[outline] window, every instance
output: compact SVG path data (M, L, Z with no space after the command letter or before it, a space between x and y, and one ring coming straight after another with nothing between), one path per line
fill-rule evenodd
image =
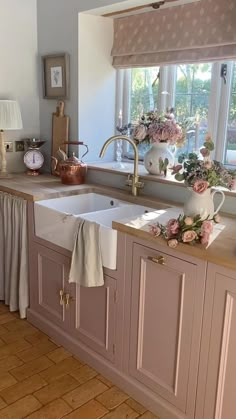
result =
M188 153L194 151L203 145L205 136L208 130L208 122L209 102L211 90L212 66L211 62L204 64L192 64L178 65L176 70L175 101L174 105L176 117L180 122L185 119L191 117L196 121L189 130L184 148L179 149L177 154L184 152Z
M136 68L132 70L131 75L131 121L134 122L138 121L143 113L154 109L158 107L158 101L159 79L159 67L152 67L150 68Z
M150 68L138 68L132 69L131 74L131 84L130 107L130 120L133 125L138 122L142 114L149 111L158 108L159 78L159 67L152 67ZM138 146L139 150L139 155L141 161L145 153L150 147L150 145L143 143ZM130 145L126 145L126 157L133 159L133 149Z
M230 98L229 113L228 117L227 132L226 138L225 157L224 162L227 164L236 166L236 61L233 66L232 83Z
M179 149L177 153L187 152L188 153L194 151L203 145L206 132L210 131L216 143L216 148L215 152L216 158L228 165L236 166L236 62L231 62L221 63L216 63L180 64L175 66L171 66L144 68L137 68L131 69L130 106L130 122L136 123L144 111L156 109L160 111L165 111L167 107L174 107L176 118L180 122L188 117L192 118L193 122L187 134L186 142L183 148ZM141 160L148 146L143 144L139 145ZM227 70L226 79L222 78L221 70L223 64L226 64ZM133 159L133 154L131 148L127 147L124 155Z

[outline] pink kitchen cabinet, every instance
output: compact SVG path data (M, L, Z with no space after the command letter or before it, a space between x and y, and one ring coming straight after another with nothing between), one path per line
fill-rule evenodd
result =
M128 366L128 373L140 383L157 395L160 401L164 400L177 409L168 417L194 418L196 392L202 317L204 296L205 274L204 264L199 260L199 265L182 259L175 252L175 257L168 253L168 247L164 253L162 248L149 247L138 243L133 243L131 259L132 259L130 316Z
M104 287L85 288L68 282L71 258L39 244L34 243L31 249L30 278L30 308L28 311L30 321L34 321L34 317L40 319L40 323L36 323L40 328L41 322L45 322L45 332L50 335L50 325L56 326L68 333L74 340L74 342L81 343L110 361L114 362L115 358L116 347L115 343L116 337L116 313L117 299L116 280L106 275L104 277Z
M68 280L70 265L70 259L52 250L38 244L33 244L31 248L30 275L30 309L40 315L48 321L62 328L67 329L69 328L69 321L68 310L65 303L66 302L65 298L66 294L70 293L70 288Z
M236 419L235 393L236 385L236 272L181 253L178 249L170 249L164 242L161 246L154 241L146 241L130 235L119 233L118 240L118 264L113 278L112 271L104 270L104 287L84 288L68 282L71 254L34 237L30 245L30 307L27 314L28 320L85 362L91 366L163 419Z
M104 286L100 287L86 288L73 285L73 293L76 303L72 305L71 318L71 330L74 337L81 342L94 351L110 361L114 362L115 356L116 316L117 295L116 286L117 281L109 276L104 276Z
M199 380L196 415L196 419L236 419L236 272L213 264L209 264L208 269L207 283L204 316L202 342L199 376Z

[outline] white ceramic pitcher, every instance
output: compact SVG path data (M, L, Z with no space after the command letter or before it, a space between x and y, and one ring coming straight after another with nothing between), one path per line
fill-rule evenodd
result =
M211 218L218 213L223 204L225 200L225 196L223 191L219 190L215 190L213 191L209 188L201 194L195 192L192 188L188 188L190 194L187 200L184 205L184 214L192 217L198 214L200 214L202 220L207 218L207 217ZM213 199L216 193L221 194L221 202L215 210L214 203Z

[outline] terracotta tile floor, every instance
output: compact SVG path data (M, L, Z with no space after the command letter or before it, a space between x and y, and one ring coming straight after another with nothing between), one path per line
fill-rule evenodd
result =
M17 313L9 313L7 307L0 303L0 419L58 419L62 418L71 419L97 419L101 418L112 419L133 419L137 418L148 419L155 419L156 417L101 375L91 368L72 356L69 352L55 344L44 334L24 320L20 320Z

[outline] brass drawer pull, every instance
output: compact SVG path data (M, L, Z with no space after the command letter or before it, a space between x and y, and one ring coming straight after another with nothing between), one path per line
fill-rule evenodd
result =
M64 291L62 290L61 289L59 293L60 299L60 305L62 306L64 303Z
M153 257L149 256L148 259L149 260L152 262L162 265L166 264L165 263L165 258L162 256L157 257Z
M69 296L71 295L67 293L66 295L65 293L66 308L69 308L70 302L74 300L72 296Z

